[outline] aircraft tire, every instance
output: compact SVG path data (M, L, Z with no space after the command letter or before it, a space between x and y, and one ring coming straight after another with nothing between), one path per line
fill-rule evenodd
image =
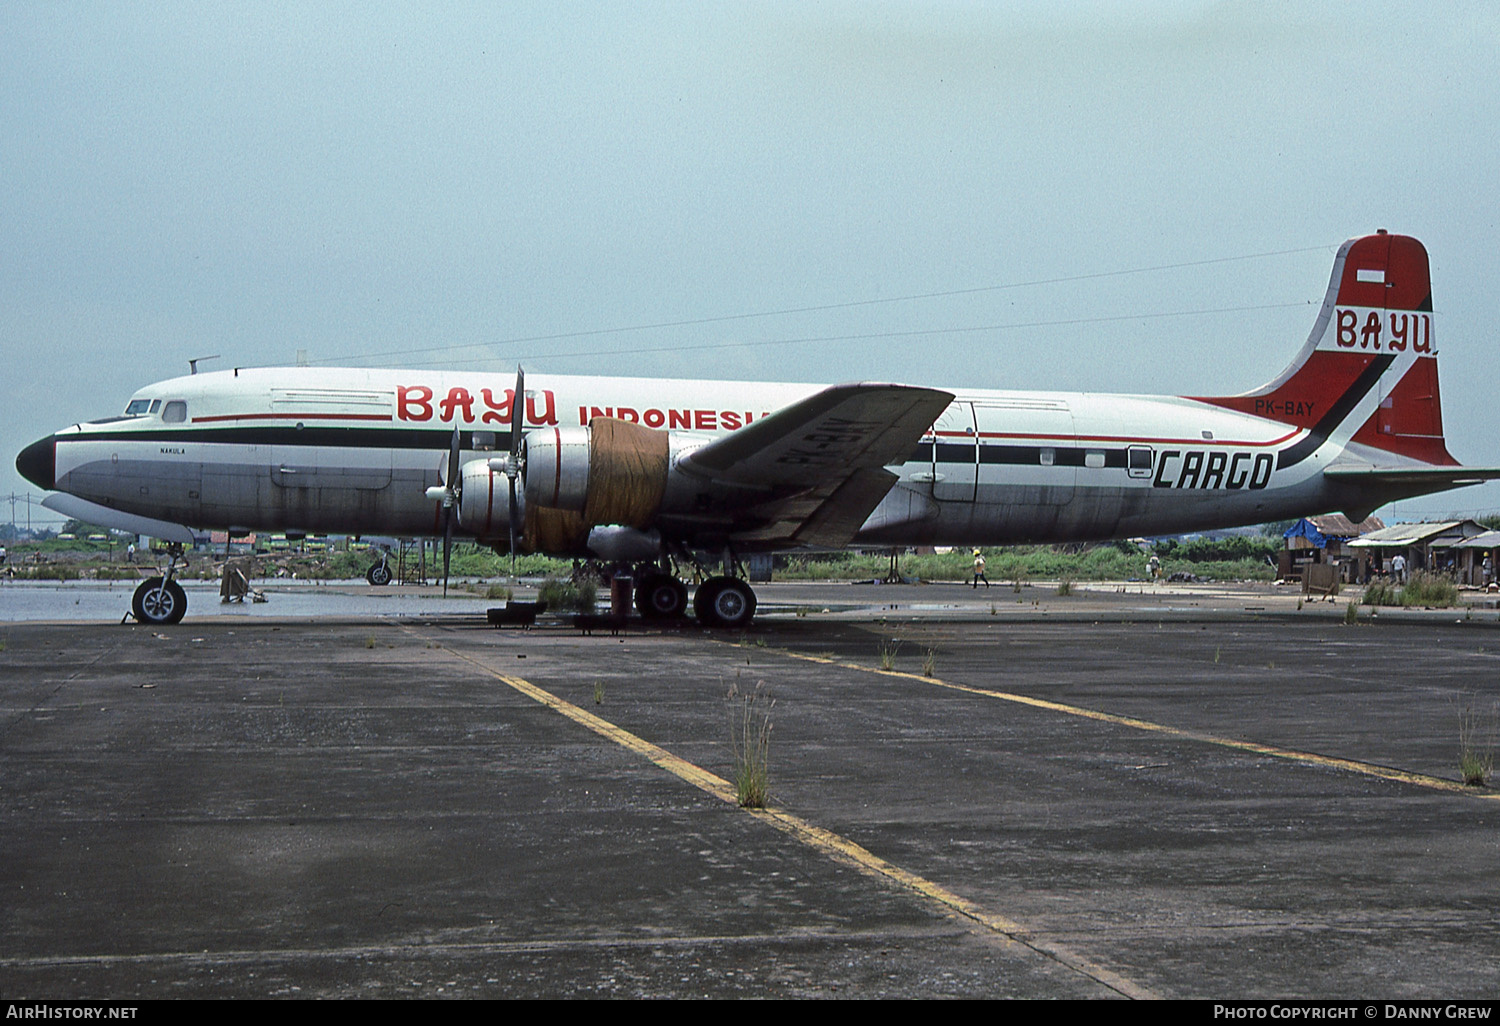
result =
M161 577L154 577L143 582L135 591L132 601L132 613L138 622L151 625L170 625L179 623L185 615L187 604L185 592L175 581L165 580Z
M382 562L371 566L366 575L368 583L373 586L384 586L390 584L393 576L387 564Z
M661 573L652 573L644 577L638 584L635 598L637 609L643 619L654 620L676 619L685 616L688 602L687 586L674 577Z
M713 577L701 584L694 597L694 610L702 625L723 629L741 629L748 626L753 618L757 604L754 593L747 583L739 579L727 577Z

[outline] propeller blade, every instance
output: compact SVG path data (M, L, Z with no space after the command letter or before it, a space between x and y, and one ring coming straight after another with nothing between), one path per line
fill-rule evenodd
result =
M461 485L460 478L460 429L455 423L450 449L446 484L449 490L456 496Z
M509 515L508 520L510 548L511 576L515 577L515 570L517 542L517 486L516 479L512 476L509 480Z
M518 542L517 531L518 509L517 478L522 468L522 447L524 439L525 401L524 370L518 363L516 382L512 408L510 456L507 471L509 490L508 518L512 578L514 576Z
M524 369L518 365L516 382L512 408L510 451L514 465L519 458L524 427L525 413Z
M443 594L445 598L448 591L448 583L453 534L453 509L450 505L444 512L443 578Z
M460 454L461 438L459 426L455 424L450 449L446 484L448 499L444 505L443 595L447 596L455 508L461 500L461 479Z

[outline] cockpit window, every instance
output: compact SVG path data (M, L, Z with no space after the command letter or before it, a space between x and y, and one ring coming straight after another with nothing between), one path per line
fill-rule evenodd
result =
M150 411L152 414L157 413L161 407L161 399L151 400Z
M124 415L128 416L143 415L148 413L151 404L149 400L141 399L137 399L129 402Z
M180 423L186 420L186 402L178 400L166 402L162 415L163 421L169 423Z

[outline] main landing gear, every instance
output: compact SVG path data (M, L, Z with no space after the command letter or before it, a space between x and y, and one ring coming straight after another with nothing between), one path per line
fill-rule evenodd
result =
M659 570L649 570L636 578L635 605L642 618L648 620L678 619L686 615L688 592L686 585L676 577Z
M749 625L755 613L757 603L755 593L743 578L725 575L707 577L698 587L692 601L693 611L700 623L706 626L724 629L740 629ZM635 573L635 606L643 619L657 621L684 618L687 612L688 590L686 584L667 568L671 564L665 561L663 566L637 566ZM729 557L725 567L737 564Z
M133 595L131 613L139 623L148 625L159 626L178 624L183 618L187 608L187 598L181 586L173 579L177 562L182 553L182 545L171 546L169 564L163 576L149 578L140 584Z
M753 618L757 603L754 592L745 580L726 576L717 576L705 580L698 588L694 598L694 611L700 622L707 626L728 629L738 629L747 627Z

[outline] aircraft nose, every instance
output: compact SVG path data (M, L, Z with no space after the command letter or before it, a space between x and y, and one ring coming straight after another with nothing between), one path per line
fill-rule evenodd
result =
M54 490L56 485L55 477L56 469L56 436L49 436L33 443L22 450L16 460L16 468L21 475L44 490Z

